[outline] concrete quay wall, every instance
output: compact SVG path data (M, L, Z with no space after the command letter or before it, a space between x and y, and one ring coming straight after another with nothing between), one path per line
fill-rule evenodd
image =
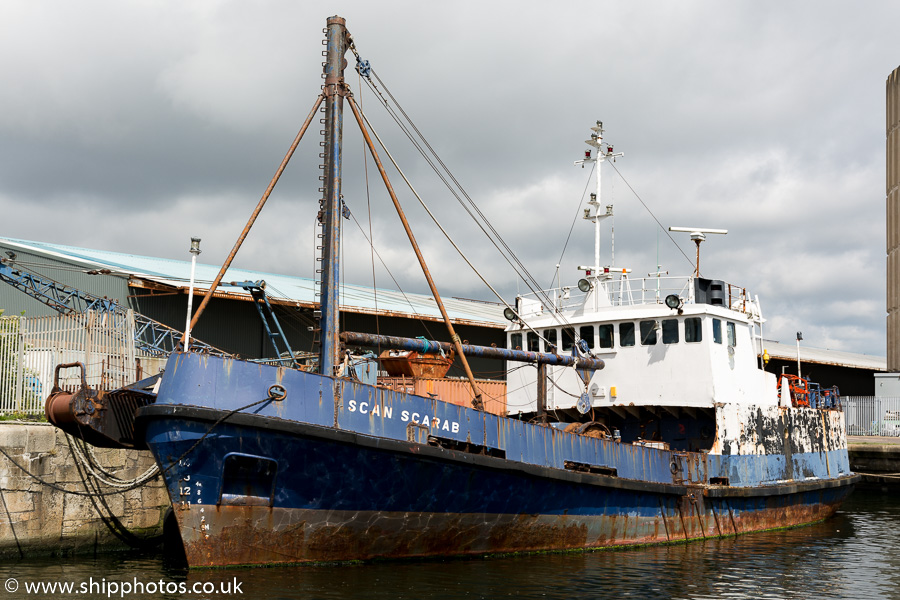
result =
M900 488L900 438L892 437L860 436L848 437L848 453L851 470L864 475L857 487L865 489L879 489L895 491Z
M141 487L104 496L105 506L98 501L99 510L89 497L65 493L48 486L30 477L5 456L0 453L0 557L23 557L43 555L65 555L124 549L132 547L103 524L111 516L139 540L145 543L162 534L163 519L170 502L161 478L156 478ZM0 447L16 462L40 479L71 491L85 492L85 486L65 434L48 423L0 422ZM154 464L153 456L146 451L103 449L93 448L100 467L122 479L134 479ZM101 492L110 492L116 489L100 483Z

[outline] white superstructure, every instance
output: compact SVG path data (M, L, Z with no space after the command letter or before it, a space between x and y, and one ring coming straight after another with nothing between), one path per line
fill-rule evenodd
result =
M597 162L597 194L593 194L583 217L593 223L595 231L594 265L578 267L586 273L576 287L563 287L517 298L517 318L507 329L507 347L530 351L593 356L605 360L605 369L591 373L568 367L547 368L546 411L577 411L583 413L593 408L653 406L657 407L706 408L735 403L771 406L780 403L775 374L766 373L759 362L762 319L759 303L743 288L718 280L703 279L697 276L629 278L629 269L600 266L600 221L613 213L610 205L604 214L600 213L600 167L606 158L620 156L602 142L602 124L598 122L588 143L598 154L575 163ZM507 373L509 414L539 412L536 369L513 365Z

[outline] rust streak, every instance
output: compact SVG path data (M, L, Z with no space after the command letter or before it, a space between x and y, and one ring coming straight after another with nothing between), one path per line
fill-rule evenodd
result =
M671 537L668 528L668 524L664 506L662 498L658 498L659 502L661 514L661 518L665 529L667 542L671 540Z

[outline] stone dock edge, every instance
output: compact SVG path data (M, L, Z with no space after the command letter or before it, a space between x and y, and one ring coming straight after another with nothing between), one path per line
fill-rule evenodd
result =
M862 480L856 486L860 489L880 489L886 491L896 491L900 486L900 437L856 436L848 437L848 451L851 470L863 475Z
M21 558L39 556L62 556L122 550L161 541L164 518L171 501L159 476L140 487L104 496L102 503L86 496L65 493L32 478L0 453L0 555L4 558ZM85 493L85 486L65 434L50 424L0 420L0 446L12 459L39 479L67 490ZM153 457L148 451L94 448L99 466L121 479L133 479L155 464ZM103 521L117 520L131 535L117 535ZM100 484L101 491L110 492L116 489Z

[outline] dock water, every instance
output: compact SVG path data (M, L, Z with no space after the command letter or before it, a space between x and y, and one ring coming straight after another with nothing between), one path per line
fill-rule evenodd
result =
M889 493L854 493L834 517L810 526L679 544L615 550L510 556L459 560L385 561L360 564L240 569L186 570L167 565L161 553L116 553L55 559L43 558L3 561L0 565L0 586L18 587L18 594L8 593L5 597L24 598L26 585L72 583L74 592L41 594L53 598L123 598L155 600L162 598L233 598L410 600L526 598L561 600L597 598L707 600L722 598L748 599L769 598L785 600L897 599L900 586L895 557L900 555L900 506ZM196 592L178 593L179 585ZM232 593L218 592L228 586ZM168 593L160 593L160 583Z

